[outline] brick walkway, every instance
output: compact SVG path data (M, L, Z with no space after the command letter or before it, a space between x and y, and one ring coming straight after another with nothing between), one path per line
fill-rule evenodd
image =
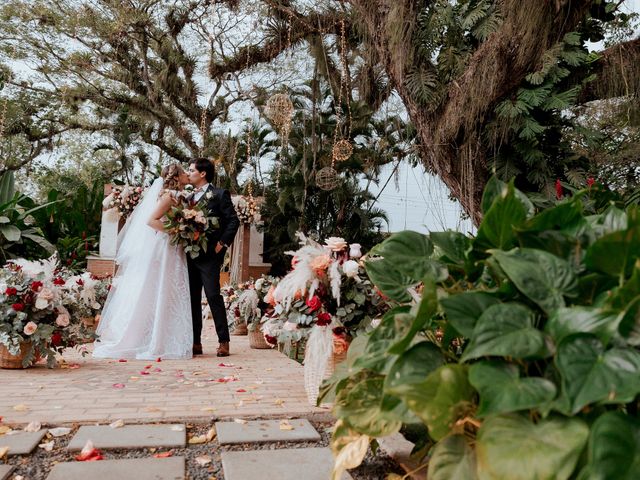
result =
M22 424L34 421L55 425L76 422L84 423L112 421L118 419L133 422L175 421L233 417L308 417L315 414L327 414L328 410L313 407L308 403L304 389L303 366L275 350L257 350L249 348L247 337L232 337L232 356L220 359L215 356L215 334L210 326L205 331L204 343L205 355L189 360L167 360L162 362L101 360L81 356L75 352L65 353L67 368L48 369L41 365L25 370L0 370L0 416L5 424ZM232 366L218 366L221 362Z

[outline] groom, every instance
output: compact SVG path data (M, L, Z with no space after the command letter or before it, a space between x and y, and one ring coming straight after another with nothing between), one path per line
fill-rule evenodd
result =
M207 215L217 217L219 221L219 228L208 234L207 250L194 259L187 257L194 341L193 350L194 355L202 354L201 334L202 330L202 315L201 296L203 287L212 313L219 342L216 356L223 357L229 355L229 343L230 339L226 312L223 299L220 293L220 271L224 258L225 251L232 243L239 225L239 221L232 203L229 191L215 187L210 183L214 180L215 172L214 166L207 158L195 158L190 163L188 171L189 182L194 188L193 200L199 203L203 202L209 211Z

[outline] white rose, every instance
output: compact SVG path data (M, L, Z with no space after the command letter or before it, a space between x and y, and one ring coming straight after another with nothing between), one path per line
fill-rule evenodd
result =
M261 290L264 283L264 279L263 278L259 278L261 279L256 280L255 284L255 288L258 290Z
M359 269L359 263L353 260L349 260L345 262L344 262L342 266L343 271L346 276L350 278L354 278L358 275Z
M344 250L348 245L346 241L340 237L330 237L325 240L325 244L331 251L338 252Z
M357 243L354 243L350 244L350 249L349 254L350 258L358 259L362 256L361 247L361 245Z
M53 291L48 288L44 287L40 291L37 296L35 304L36 309L40 309L40 310L44 309L48 307L50 302L54 299L55 295Z

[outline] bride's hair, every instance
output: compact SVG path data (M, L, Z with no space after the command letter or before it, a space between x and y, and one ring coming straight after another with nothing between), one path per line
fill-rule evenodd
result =
M184 171L180 164L176 163L164 167L161 173L162 178L164 179L163 190L180 190L180 186L181 187L179 178L181 173Z

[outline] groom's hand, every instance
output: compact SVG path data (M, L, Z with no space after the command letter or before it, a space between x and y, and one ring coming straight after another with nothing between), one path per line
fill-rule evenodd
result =
M220 252L224 247L224 246L221 242L217 242L215 249L215 252L216 254Z

